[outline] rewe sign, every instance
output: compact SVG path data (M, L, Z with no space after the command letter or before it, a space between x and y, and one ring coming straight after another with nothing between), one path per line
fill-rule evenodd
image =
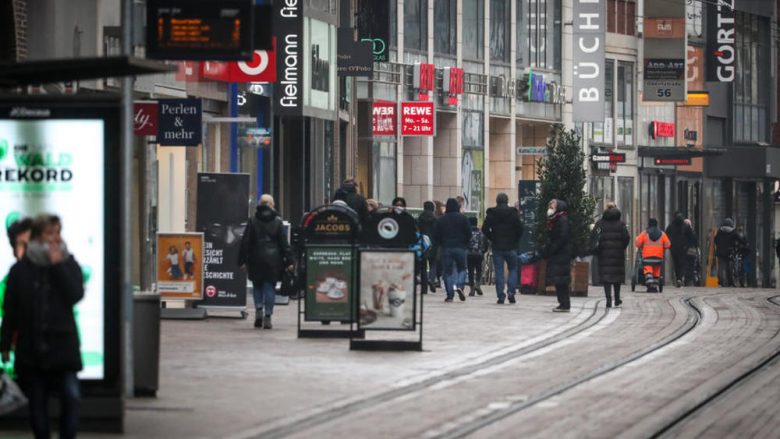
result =
M383 101L377 101L372 104L372 133L373 137L379 137L388 136L395 137L396 135L397 117L397 106L395 102Z
M401 102L401 136L435 136L435 110L433 102Z

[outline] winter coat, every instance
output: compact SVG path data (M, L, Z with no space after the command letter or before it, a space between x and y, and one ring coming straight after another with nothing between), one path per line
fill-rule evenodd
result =
M285 267L294 263L294 258L286 237L283 232L282 221L275 210L265 205L257 206L256 214L250 220L243 235L239 253L238 266L246 265L249 279L254 283L265 282L275 283L280 280Z
M446 206L446 213L437 220L434 240L436 248L459 248L466 249L471 237L471 227L467 218L459 212L459 205L456 199L448 199Z
M433 211L424 210L420 215L417 220L417 224L419 232L426 235L430 238L434 238L437 219Z
M15 333L15 369L22 372L26 370L45 371L78 371L82 369L79 338L73 308L84 296L82 272L79 265L69 254L63 262L53 265L40 265L35 263L27 256L15 264L9 272L3 314L2 328L0 332L0 351L5 352L11 350Z
M729 258L731 251L736 247L740 240L738 234L733 226L723 225L718 231L714 239L716 249L715 251L717 258Z
M670 225L666 229L666 233L671 242L671 250L672 256L676 258L681 257L685 257L691 242L695 242L696 239L693 231L691 227L684 223L682 218L679 217L674 219Z
M608 209L603 213L602 217L597 223L592 232L594 236L598 235L598 268L599 278L602 283L621 284L625 282L625 265L626 249L630 242L631 238L626 225L621 219L621 212L617 208Z
M367 219L369 215L368 205L365 198L357 192L357 187L352 183L344 183L340 189L346 192L345 203L357 213L361 223L364 223Z
M498 204L496 207L487 209L485 220L482 227L482 231L487 239L491 242L493 250L500 251L517 250L523 231L523 226L518 213L517 209L506 204Z
M571 261L573 258L573 249L571 231L569 219L567 214L568 206L563 200L557 200L557 208L555 217L552 221L552 225L547 227L548 238L546 248L542 251L542 255L546 260L546 283L549 285L569 284L571 279L570 271Z

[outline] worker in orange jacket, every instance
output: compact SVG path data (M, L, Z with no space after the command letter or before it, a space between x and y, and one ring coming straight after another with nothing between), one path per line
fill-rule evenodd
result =
M641 253L643 264L643 270L645 277L645 284L647 287L647 292L658 292L658 284L661 274L665 251L671 247L671 242L666 234L658 227L658 221L654 218L650 218L648 228L636 237L635 244Z

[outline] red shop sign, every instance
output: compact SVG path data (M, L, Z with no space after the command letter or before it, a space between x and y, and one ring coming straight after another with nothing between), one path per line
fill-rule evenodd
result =
M444 70L443 85L443 90L448 96L448 103L451 105L457 105L458 100L457 96L463 94L464 86L464 70L461 68L451 67Z
M435 66L431 64L422 63L424 64L415 64L413 67L413 87L419 91L419 95L418 96L420 100L428 100L428 92L435 90Z
M372 104L372 134L374 137L389 136L396 137L397 115L397 106L395 102L383 101L377 101Z
M254 50L252 61L226 62L220 62L210 61L204 62L203 73L204 78L227 82L276 82L276 58L275 51L259 50Z
M401 134L404 136L435 136L435 110L433 102L401 102Z
M138 102L134 103L134 134L138 136L157 136L158 132L158 103L155 101L148 101L146 102Z
M655 121L651 122L651 134L654 140L658 137L675 137L675 123L670 123Z

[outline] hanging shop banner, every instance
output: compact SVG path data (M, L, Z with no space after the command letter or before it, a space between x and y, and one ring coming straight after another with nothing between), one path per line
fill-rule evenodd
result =
M60 218L62 238L81 269L85 293L74 309L84 367L78 374L79 379L118 383L119 329L119 251L118 178L119 108L116 101L80 99L54 99L38 100L25 97L23 101L0 101L0 218L5 230L17 220L44 214L56 215ZM6 277L15 260L13 251L6 247L0 254L0 304L5 296Z
M574 0L573 59L573 122L603 122L605 108L604 91L604 75L606 35L606 0Z
M395 102L387 101L375 101L372 105L372 133L373 137L395 137L397 132L397 105Z
M162 298L171 299L196 300L202 299L203 261L203 233L157 233L157 290Z
M401 102L401 136L435 136L435 110L433 102L410 101L412 102Z
M370 44L374 62L385 62L389 61L390 13L390 0L374 0L358 2L358 14L357 19L358 35L359 41Z
M686 15L686 0L667 0L663 2L644 2L643 40L644 48L644 76L643 100L648 101L670 101L683 102L687 99L686 70L687 48Z
M276 55L275 50L255 50L252 55L252 59L248 61L227 62L209 61L203 62L202 73L203 78L216 80L224 82L235 82L239 83L260 82L267 82L271 83L276 81Z
M158 114L159 104L155 101L139 101L134 103L134 134L137 136L157 136L159 123Z
M706 58L707 72L706 77L707 81L728 82L733 82L735 77L736 61L736 52L735 48L736 36L734 6L735 0L721 0L707 5L707 45Z
M303 109L303 35L303 0L287 0L273 2L273 27L276 38L276 83L274 87L274 113L281 116L301 116Z
M160 145L167 146L196 146L201 143L202 127L202 112L200 99L165 99L159 101L158 116L159 124L157 141Z
M373 62L372 47L370 43L366 42L356 42L353 37L353 28L339 28L337 36L337 76L351 76L355 77L359 76L370 77L373 75Z
M361 329L370 330L415 330L415 312L416 296L414 276L415 270L415 252L403 251L360 251L360 276L359 325Z
M320 321L324 320L343 321L350 321L354 275L353 264L354 255L352 246L342 246L307 244L306 249L306 284L305 317L306 321Z
M533 180L520 180L518 184L518 189L520 205L520 213L523 221L524 229L519 245L520 252L526 252L534 250L534 233L536 220L537 200L537 196L540 185L539 181Z
M246 174L198 173L196 230L204 234L203 254L204 290L203 301L199 303L199 307L246 307L247 275L238 268L238 258L242 236L248 224L248 208L250 176Z
M656 121L652 121L650 125L650 133L652 138L655 139L661 137L675 137L675 124L673 123Z

